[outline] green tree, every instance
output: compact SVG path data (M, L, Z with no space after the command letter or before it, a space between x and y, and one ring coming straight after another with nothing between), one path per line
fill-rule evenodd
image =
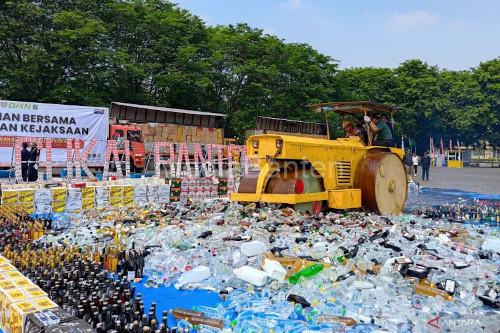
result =
M500 57L481 63L474 71L474 76L479 84L485 100L487 109L484 110L483 116L486 120L487 124L483 139L487 141L496 147L500 146Z
M233 26L220 26L209 29L209 49L211 53L207 60L208 68L207 109L228 114L228 133L241 135L243 131L254 127L256 115L262 115L293 119L311 120L319 118L304 107L309 103L328 99L334 88L333 81L336 65L331 58L320 54L309 46L304 44L287 44L275 37L263 34L262 30L252 28L244 24Z

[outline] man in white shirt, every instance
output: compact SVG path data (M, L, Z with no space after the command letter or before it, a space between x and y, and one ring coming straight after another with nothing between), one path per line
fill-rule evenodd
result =
M417 176L417 172L419 163L419 157L414 153L412 157L412 161L414 170L414 174L415 178Z

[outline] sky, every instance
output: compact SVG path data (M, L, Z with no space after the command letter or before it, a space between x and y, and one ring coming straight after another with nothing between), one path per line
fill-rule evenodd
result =
M466 70L476 66L480 63L500 56L500 0L172 0L199 17L209 25L225 25L243 22L290 42L308 43L319 51L339 61L340 67L396 67L405 60L418 58L430 64L452 70Z

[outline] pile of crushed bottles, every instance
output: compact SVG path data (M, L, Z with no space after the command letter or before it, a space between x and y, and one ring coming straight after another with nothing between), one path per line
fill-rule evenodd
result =
M195 329L199 332L374 332L424 332L446 330L457 332L494 332L500 323L500 241L498 224L465 224L457 217L478 214L491 218L491 212L498 213L498 201L484 205L476 202L424 208L411 214L389 217L362 212L331 212L317 216L307 216L296 213L293 209L271 206L259 207L254 204L244 206L224 200L203 201L171 204L159 209L112 209L88 212L71 217L69 229L45 234L39 241L85 247L91 245L103 248L110 243L124 248L148 249L149 254L145 259L143 283L151 288L203 289L218 292L222 301L215 307L200 306L177 317L177 332L187 332Z

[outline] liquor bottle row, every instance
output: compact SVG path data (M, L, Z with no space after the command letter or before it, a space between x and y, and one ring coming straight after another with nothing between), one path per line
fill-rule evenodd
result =
M449 219L457 222L473 220L478 221L483 221L500 223L500 208L492 205L476 205L455 204L451 205L438 205L419 210L418 213L432 219Z

